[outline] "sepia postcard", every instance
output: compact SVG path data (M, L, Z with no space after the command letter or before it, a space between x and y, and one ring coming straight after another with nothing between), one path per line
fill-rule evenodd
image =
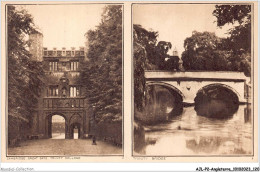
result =
M123 156L123 137L122 87L123 27L122 21L123 13L123 4L103 4L5 4L6 26L6 82L6 118L6 156Z
M135 2L36 2L6 2L2 4L2 51L1 55L2 97L1 157L3 162L258 162L258 87L257 83L258 43L257 2Z
M134 156L252 156L254 148L254 120L253 111L254 97L252 93L254 85L253 74L254 55L252 49L254 42L252 38L253 34L251 29L253 24L253 4L202 4L133 4L132 9L133 30L134 92Z

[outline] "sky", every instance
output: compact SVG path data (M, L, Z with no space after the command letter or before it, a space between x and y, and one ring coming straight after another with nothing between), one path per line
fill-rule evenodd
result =
M38 27L43 34L43 46L49 49L53 49L55 47L59 49L63 47L69 49L72 47L76 47L77 49L81 46L85 46L85 39L84 35L88 30L93 29L100 23L101 19L101 15L105 6L101 4L91 4L85 5L25 5L17 7L22 8L27 10L29 14L33 15L35 25ZM56 122L64 122L64 118L60 116L55 115L52 119Z
M168 54L172 54L173 49L176 47L180 55L184 50L183 45L186 38L191 36L193 30L201 32L206 31L215 32L218 37L226 37L227 29L232 26L226 26L221 29L216 26L216 18L212 15L215 5L209 4L133 4L133 24L140 24L148 30L158 31L159 35L158 40L168 41L172 43L173 47ZM43 46L51 49L55 47L59 49L65 47L68 49L75 47L84 46L86 40L84 35L88 30L93 29L100 23L103 9L105 5L101 4L56 5L45 5L23 5L22 7L28 10L28 11L34 18L34 22L40 29L44 35L43 42Z
M84 35L88 30L93 29L100 23L101 19L101 15L103 11L104 5L102 4L82 4L80 5L27 5L23 6L34 18L34 22L39 29L40 29L44 36L43 41L43 46L51 49L55 47L59 49L63 47L70 49L72 46L77 48L81 46L85 46L85 39Z
M173 47L169 52L171 56L173 51L176 47L180 56L184 49L184 40L192 35L192 31L205 32L203 31L215 32L217 36L222 37L227 37L226 32L232 25L228 25L221 28L223 29L218 28L216 22L216 17L213 16L212 13L216 5L208 4L137 4L133 5L133 23L142 25L145 29L149 30L158 31L159 35L158 37L158 41L166 41L172 43Z

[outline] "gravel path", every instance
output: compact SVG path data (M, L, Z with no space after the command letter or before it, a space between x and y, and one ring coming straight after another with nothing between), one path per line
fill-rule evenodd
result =
M31 140L23 142L19 147L9 148L8 149L8 155L121 155L122 153L122 148L112 145L112 144L101 141L97 141L97 145L92 145L92 140L88 139L80 139L76 140L72 139L40 139L38 140Z

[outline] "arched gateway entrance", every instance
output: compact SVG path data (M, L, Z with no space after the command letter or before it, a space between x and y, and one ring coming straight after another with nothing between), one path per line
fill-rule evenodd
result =
M65 123L64 131L65 135L65 139L66 138L67 124L67 119L65 115L57 113L51 113L53 114L48 114L50 115L46 116L45 123L45 133L47 137L48 138L52 138L53 136L53 131L54 127L53 125L54 121L53 119L57 116L59 116L63 118ZM61 128L60 130L62 130Z
M60 127L59 131L61 131L63 130L65 134L65 139L79 139L84 138L84 133L86 133L88 128L87 122L86 118L82 117L84 116L83 113L59 113L56 112L46 115L45 122L45 137L48 138L52 138L56 136L53 132L54 123L53 119L55 116L59 116L64 119L63 122L65 123L65 127L64 128Z
M70 127L71 131L70 131L72 139L79 139L81 136L81 128L79 123L73 123L73 125L72 123Z
M65 121L64 117L63 117L59 115L53 115L52 118L52 126L51 124L52 132L52 139L65 139Z

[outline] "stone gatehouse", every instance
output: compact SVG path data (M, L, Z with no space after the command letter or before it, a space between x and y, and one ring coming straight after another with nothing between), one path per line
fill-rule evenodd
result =
M90 133L90 125L91 109L88 105L86 98L83 96L85 91L83 86L76 83L78 76L79 78L81 63L87 59L86 54L85 47L81 47L77 48L73 47L69 50L65 48L60 49L54 48L50 50L43 47L43 34L36 32L31 34L29 39L31 43L30 50L33 60L42 62L46 78L45 81L45 86L39 100L38 105L33 114L32 129L32 135L35 135L40 138L52 138L52 115L61 115L65 120L65 139L73 138L73 132L74 128L77 128L79 132L79 138L83 138Z

